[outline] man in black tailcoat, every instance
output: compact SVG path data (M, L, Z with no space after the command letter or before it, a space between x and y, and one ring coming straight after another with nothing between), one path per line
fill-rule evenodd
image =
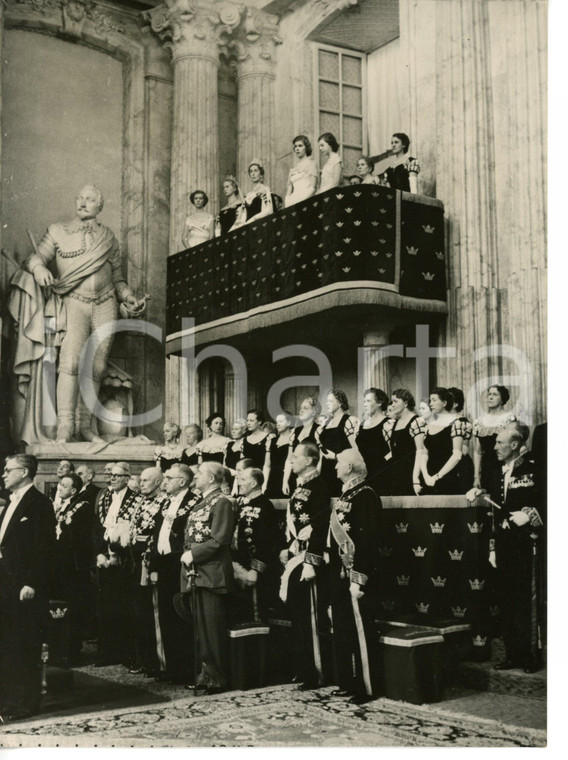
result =
M301 682L299 690L313 689L323 684L325 665L320 634L328 625L327 618L326 567L324 563L324 553L330 518L330 497L322 477L318 474L319 449L314 443L300 443L292 455L292 469L298 479L298 485L289 501L286 519L286 548L280 552L280 561L285 567L281 582L280 597L288 606L292 622L292 635L296 657L296 676Z
M41 680L41 651L48 616L49 594L49 583L55 535L55 519L51 502L32 485L39 463L35 456L20 454L6 458L3 476L4 485L11 494L9 503L0 513L0 714L3 720L23 718L39 711Z
M91 506L81 495L82 484L81 477L74 473L61 477L58 488L59 506L56 512L56 537L54 555L54 581L51 598L68 602L70 631L69 654L71 664L78 664L83 639L87 637L87 630L90 611L89 606L92 601L91 586L92 555L91 544L94 517Z
M130 466L127 462L114 462L111 469L109 488L103 492L97 503L97 513L94 522L94 552L97 571L97 580L98 666L120 663L130 666L134 648L134 635L131 608L128 603L129 589L129 575L132 571L132 558L129 548L131 518L136 505L137 495L126 486L131 475Z
M189 487L194 475L187 465L176 463L163 476L163 487L167 497L156 516L151 538L149 564L151 582L157 584L157 597L159 613L159 625L165 661L165 670L160 670L159 679L181 684L185 684L192 680L193 673L193 659L191 643L191 632L186 622L176 612L173 601L175 595L179 593L181 565L180 559L184 548L184 533L189 511L196 498Z
M541 557L541 539L545 518L540 497L540 487L533 458L523 445L528 438L528 428L523 422L516 421L509 424L498 433L495 445L497 457L502 464L499 505L503 508L495 514L496 531L495 538L495 550L500 611L503 635L506 651L506 660L496 665L495 669L502 670L521 667L529 674L541 668L542 648L539 591L542 570Z
M93 466L87 463L81 464L76 468L76 474L80 477L83 484L80 494L81 498L89 503L94 514L95 510L95 505L101 489L94 484L95 470Z
M377 579L377 549L380 539L380 528L379 517L381 506L380 499L372 488L365 484L367 470L363 459L359 452L353 449L347 449L337 455L336 472L343 484L342 493L333 507L330 522L330 589L335 649L338 670L339 688L334 695L341 696L351 695L351 701L357 704L369 701L377 691L376 679L377 657L377 635L373 625L373 592Z

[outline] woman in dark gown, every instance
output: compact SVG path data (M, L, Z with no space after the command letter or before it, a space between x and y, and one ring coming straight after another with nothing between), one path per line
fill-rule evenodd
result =
M219 222L221 235L227 234L233 227L240 218L240 213L243 208L244 201L242 197L235 177L230 175L224 178L223 187L223 191L226 197L227 203L220 211L219 216Z
M223 464L225 450L231 439L223 435L225 421L223 416L215 412L210 415L206 421L206 425L209 431L209 436L198 444L199 456L199 463L210 461L214 461Z
M456 387L449 387L449 391L454 399L453 410L457 420L461 425L463 440L463 455L458 467L458 475L460 482L460 493L466 493L472 488L474 479L474 467L472 458L469 452L469 447L473 432L473 425L470 421L464 414L464 409L465 399L463 391Z
M291 434L288 453L285 465L283 489L285 495L287 496L293 493L296 487L296 475L292 472L291 463L291 457L299 443L305 443L309 442L317 444L317 439L316 435L318 427L317 419L321 412L321 406L318 400L313 397L305 397L302 402L299 409L298 414L299 425L295 427Z
M246 421L241 418L235 420L231 431L232 440L230 441L225 450L223 465L230 470L230 478L231 492L233 491L234 479L235 479L237 463L242 459L243 455L242 449L244 436L246 432Z
M420 168L416 158L407 155L409 149L410 141L409 137L404 133L394 133L391 139L391 151L393 155L393 162L391 166L387 168L384 174L389 187L403 191L417 193L417 183L416 178Z
M465 493L467 489L461 490L462 486L459 480L459 464L463 455L463 432L461 423L456 419L452 411L454 399L446 388L436 388L430 394L430 407L432 411L432 416L426 428L426 432L424 441L425 451L421 461L421 469L426 487L422 493L427 494L452 494Z
M388 471L390 494L395 495L419 495L423 489L420 481L420 455L423 449L424 443L425 423L418 415L414 413L415 405L414 397L407 389L396 389L391 396L391 407L394 423L389 429L390 435L389 443L391 451Z
M158 465L164 474L172 465L180 462L184 447L180 442L181 432L181 428L176 423L166 422L163 427L164 439L164 444L155 448L154 457L157 467Z
M383 390L370 388L365 391L363 405L365 413L365 418L359 427L356 438L356 444L365 462L367 469L367 481L377 494L388 494L387 473L387 465L385 458L390 450L385 436L384 427L388 420L386 413L389 399Z
M264 420L260 410L253 409L248 412L247 417L247 434L243 440L243 457L251 459L255 467L262 470L265 477L265 485L268 481L270 464L267 449L267 442L268 434L260 428Z
M475 420L473 427L474 447L474 487L483 489L492 492L501 472L502 466L498 460L495 451L495 442L500 429L516 418L512 413L505 411L504 407L509 400L510 396L509 390L504 386L495 385L488 387L487 396L487 404L488 412Z
M356 436L360 421L355 417L346 413L349 407L346 395L343 391L336 389L331 389L327 397L326 405L329 419L320 427L316 433L322 456L321 465L321 474L331 496L339 496L342 489L342 482L338 479L335 468L338 453L350 447L356 448Z
M270 468L268 481L265 493L270 498L284 498L283 486L285 465L288 456L291 436L291 427L293 422L293 418L290 414L283 412L276 417L276 428L277 434L267 439L267 450L269 458L269 466Z

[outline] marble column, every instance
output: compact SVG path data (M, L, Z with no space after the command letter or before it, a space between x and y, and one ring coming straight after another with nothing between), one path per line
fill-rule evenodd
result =
M245 189L248 183L247 168L251 160L255 158L261 161L265 169L266 183L272 187L275 163L274 148L274 131L275 111L274 98L275 60L276 48L282 41L278 35L278 18L269 14L248 8L242 23L236 34L236 40L229 46L234 54L237 76L238 98L238 152L237 165L238 177Z
M365 390L372 387L382 390L389 396L390 390L390 377L389 360L384 350L390 343L390 333L393 325L384 324L379 327L365 331L363 335L363 344L358 350L358 391L357 395L358 413L360 419L363 415L363 399Z
M233 424L236 419L246 419L247 413L247 387L246 376L235 370L229 365L225 372L225 405L224 414L226 421L226 427L225 434L230 436L230 431Z
M241 9L228 3L221 4L202 0L166 0L163 4L146 12L145 16L154 31L171 50L173 73L173 111L171 161L169 253L174 253L183 249L182 238L185 219L189 210L189 194L197 188L204 190L209 198L209 208L215 212L218 207L219 175L218 88L219 49L224 35L229 34L240 21ZM182 412L180 404L181 360L177 357L170 357L167 362L166 375L166 417L178 421ZM191 409L195 408L197 400L185 400ZM201 397L197 382L196 393Z
M496 192L493 168L495 143L494 136L492 88L489 66L491 56L487 1L465 2L436 2L436 98L438 119L437 194L444 201L448 227L447 246L451 287L448 292L451 318L442 339L457 349L457 359L438 360L438 373L441 383L462 387L465 393L474 388L476 381L500 370L500 360L473 362L474 349L499 342L498 279L498 254L496 236ZM479 409L468 409L469 413L477 414Z
M502 3L485 0L449 3L438 0L436 7L436 76L438 126L437 195L444 201L448 223L447 247L452 287L449 291L450 315L443 340L457 348L457 358L438 361L440 383L461 386L476 402L467 411L475 416L480 410L477 401L480 389L499 378L519 374L518 362L506 357L501 345L508 344L524 353L530 364L530 375L536 391L534 398L515 411L526 418L527 406L536 412L533 421L541 421L545 413L545 291L546 273L544 257L546 242L546 111L542 93L546 91L546 3L535 0ZM474 351L485 346L495 346L493 358L474 362ZM516 403L520 389L511 384L512 404Z

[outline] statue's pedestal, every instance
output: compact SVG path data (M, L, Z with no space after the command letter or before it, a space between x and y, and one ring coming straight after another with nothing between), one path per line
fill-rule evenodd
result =
M39 461L39 470L34 482L37 488L47 494L51 486L57 484L58 480L56 474L58 463L63 459L68 459L76 466L82 463L90 463L95 469L95 484L101 487L107 487L103 477L104 466L110 462L123 461L128 462L131 466L133 474L139 474L145 468L155 466L154 453L157 444L145 438L126 438L115 442L90 443L86 442L73 442L62 444L55 442L29 445L25 448L26 453L35 455Z

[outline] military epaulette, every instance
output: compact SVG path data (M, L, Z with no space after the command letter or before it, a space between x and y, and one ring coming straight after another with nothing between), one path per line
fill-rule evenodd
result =
M302 487L298 487L294 492L292 499L296 499L302 501L307 501L311 493L311 491Z

